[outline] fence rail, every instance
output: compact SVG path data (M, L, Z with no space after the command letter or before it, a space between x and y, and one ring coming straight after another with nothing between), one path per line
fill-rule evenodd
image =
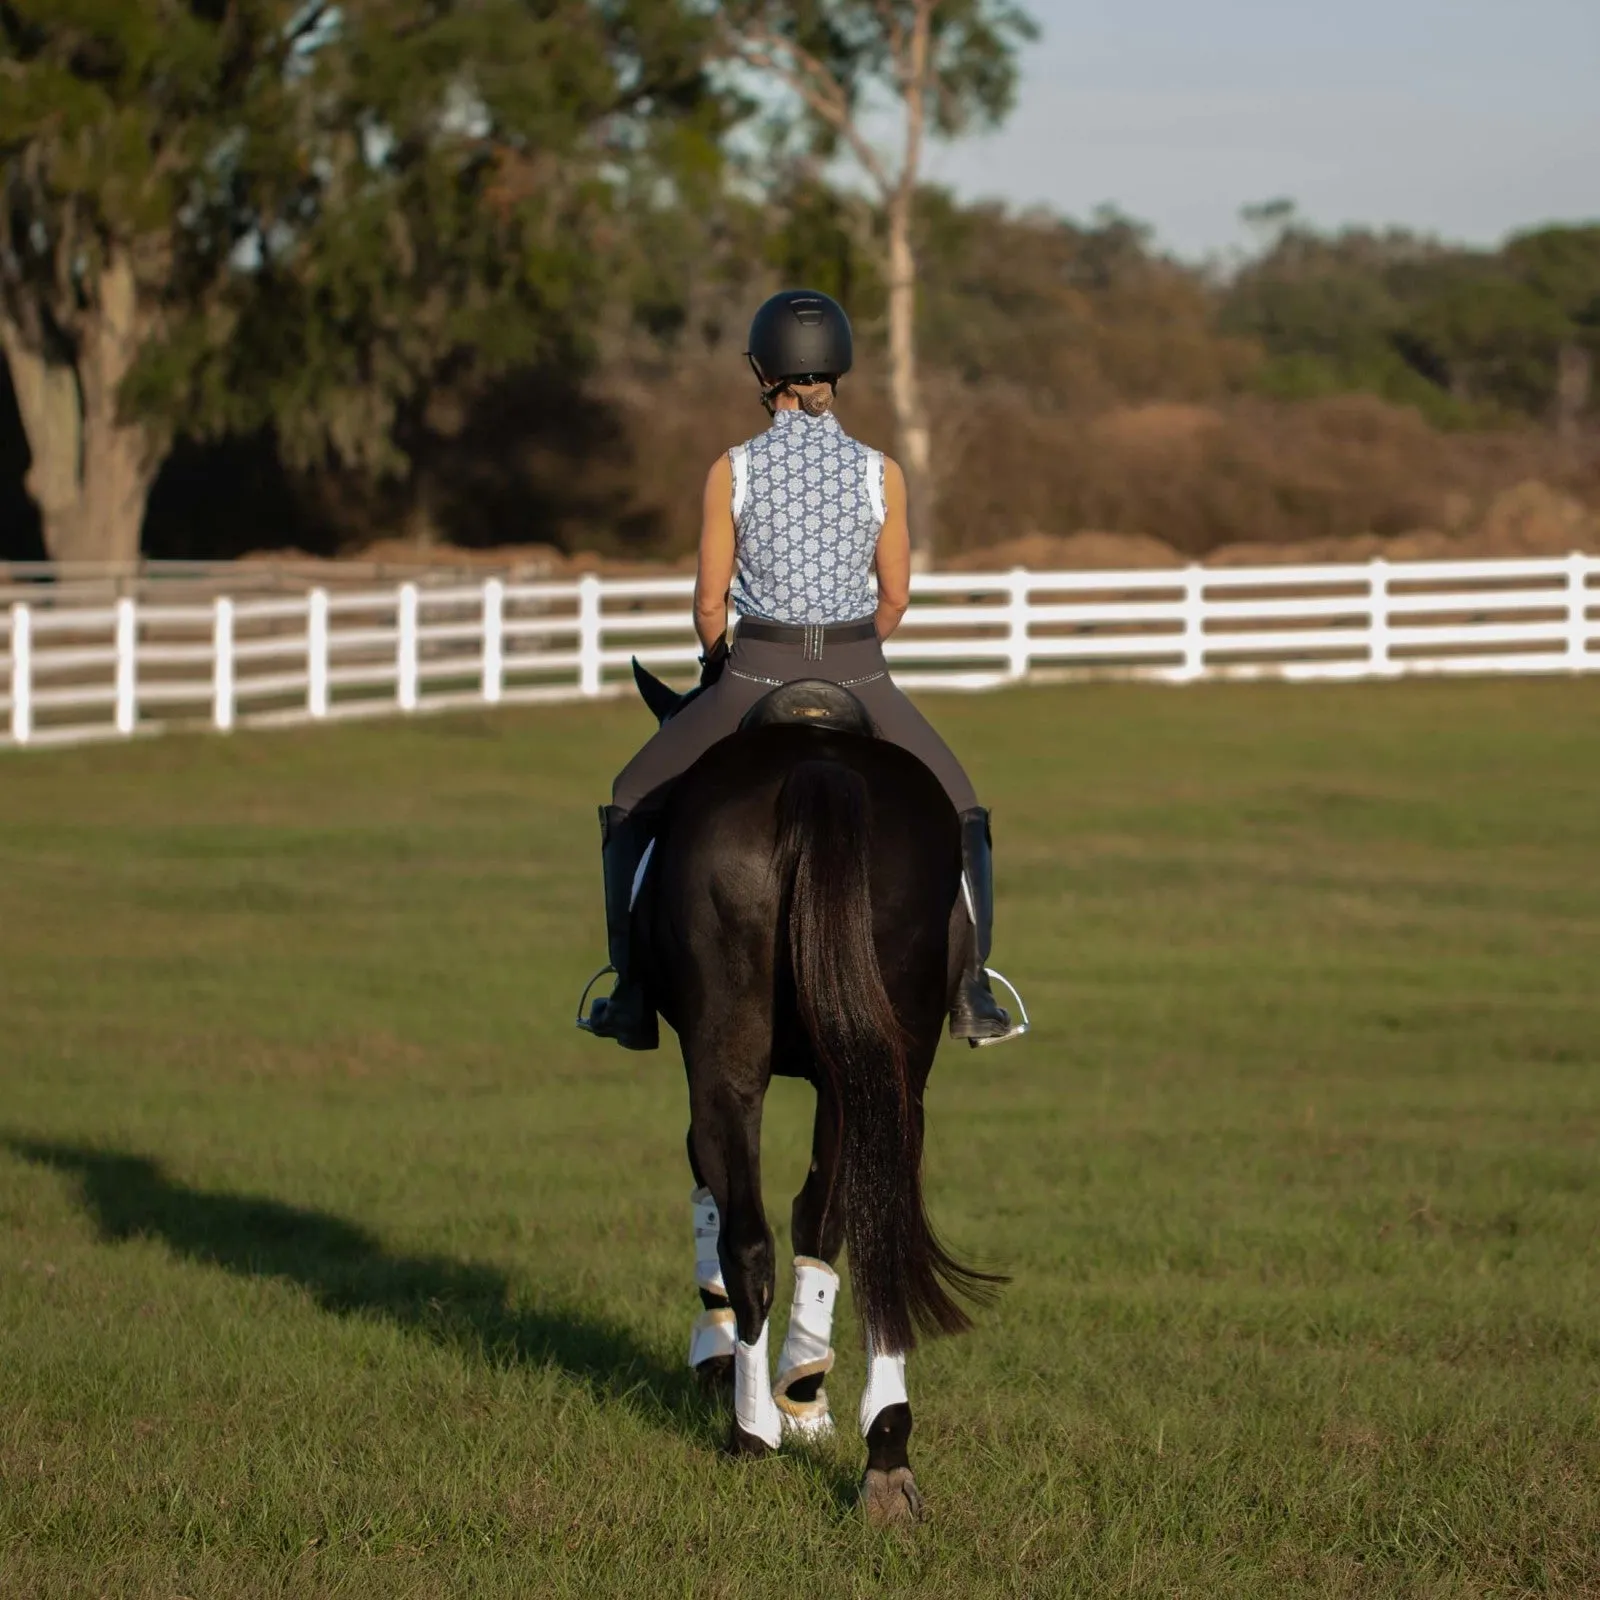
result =
M47 745L123 737L173 726L236 727L595 697L624 691L632 656L657 669L687 673L698 655L689 619L690 578L606 579L592 576L573 581L483 580L260 595L246 592L181 604L126 594L97 604L41 583L0 611L0 746ZM904 625L886 648L897 679L910 687L973 690L1056 676L1113 675L1182 683L1212 678L1357 679L1414 675L1600 672L1600 557L1575 554L1565 558L1145 571L918 575Z
M0 609L37 600L41 592L82 605L108 605L125 596L143 603L206 604L218 597L300 595L321 586L336 592L394 586L408 580L425 587L481 582L492 575L522 582L550 577L556 562L546 553L510 550L500 560L482 556L458 561L420 560L321 559L290 554L241 560L140 560L136 562L0 562Z

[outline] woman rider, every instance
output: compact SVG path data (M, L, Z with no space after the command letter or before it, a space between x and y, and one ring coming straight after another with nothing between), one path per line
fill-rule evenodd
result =
M610 962L619 974L612 995L595 1001L584 1027L636 1050L656 1047L658 1027L651 1001L630 970L628 939L633 880L669 784L714 743L735 731L743 715L774 686L794 680L823 678L848 687L866 707L882 737L913 752L938 777L958 814L973 936L951 1019L951 1036L976 1042L1006 1036L1011 1020L992 994L985 968L990 945L993 898L989 818L954 754L888 675L882 648L909 604L910 555L904 476L896 463L844 433L832 412L838 382L852 367L852 332L843 308L825 294L800 290L776 294L759 308L751 326L747 354L772 421L768 430L716 460L706 481L694 614L707 684L668 719L615 780L612 805L601 810L605 899ZM731 655L725 646L729 597L739 618Z

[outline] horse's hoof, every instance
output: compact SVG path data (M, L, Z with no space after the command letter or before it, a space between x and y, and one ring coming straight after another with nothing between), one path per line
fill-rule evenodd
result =
M745 1431L735 1418L731 1423L726 1449L729 1456L736 1459L759 1459L775 1454L774 1448L764 1440Z
M713 1356L697 1364L693 1369L697 1385L702 1395L708 1399L719 1400L732 1398L734 1383L734 1356Z
M922 1499L909 1466L887 1470L868 1468L861 1483L859 1498L869 1523L876 1527L908 1526L920 1519L923 1511Z

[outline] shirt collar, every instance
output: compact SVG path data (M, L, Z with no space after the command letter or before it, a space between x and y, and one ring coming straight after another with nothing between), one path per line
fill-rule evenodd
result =
M836 416L831 410L819 416L813 416L801 409L776 411L772 416L772 426L795 427L812 427L816 426L838 428L839 424Z

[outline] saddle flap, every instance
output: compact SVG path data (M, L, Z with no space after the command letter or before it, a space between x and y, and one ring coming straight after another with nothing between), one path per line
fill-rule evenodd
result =
M800 725L870 737L876 736L876 729L864 705L849 689L824 679L800 679L774 688L746 712L739 725L740 731L782 725Z

